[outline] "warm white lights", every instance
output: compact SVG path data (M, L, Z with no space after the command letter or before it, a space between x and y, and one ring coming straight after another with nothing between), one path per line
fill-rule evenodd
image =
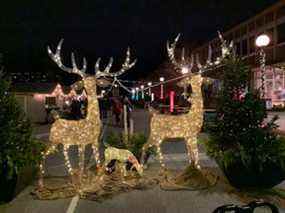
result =
M161 83L162 82L165 80L164 77L160 77L159 79Z
M83 65L80 70L76 64L73 52L71 55L72 67L68 67L62 64L60 53L63 40L61 40L57 47L56 51L54 54L48 46L48 53L52 60L64 71L81 76L87 96L88 101L87 114L84 119L76 120L57 119L51 126L49 140L51 144L43 155L44 155L43 160L44 162L46 156L54 149L55 145L63 144L63 151L65 162L65 164L70 175L74 172L69 160L68 152L70 145L76 145L78 148L79 158L80 184L84 171L85 146L90 144L92 145L93 153L97 166L100 166L99 145L99 137L101 133L101 129L102 125L100 117L97 90L98 78L104 76L112 77L116 78L135 65L136 61L130 62L130 50L128 49L126 58L120 70L116 72L109 72L113 63L113 59L111 58L106 68L102 71L100 71L99 66L100 59L97 60L95 67L95 75L91 76L86 75L87 63L85 57L83 60ZM39 182L40 187L43 187L43 179L44 170L42 161L40 165L41 176ZM56 87L56 91L61 89L60 85ZM101 94L104 94L106 91L102 89ZM116 83L114 86L119 87Z
M148 142L144 145L143 150L142 159L144 158L145 152L149 147L153 146L157 147L158 156L160 161L161 167L164 167L163 156L160 146L164 139L169 138L185 138L187 146L188 154L190 163L194 164L198 167L198 153L197 138L202 126L203 122L203 99L201 87L202 85L203 79L200 74L198 74L184 80L186 85L191 85L193 92L191 96L188 101L192 103L191 108L187 114L177 116L153 113L151 118L150 127L150 134Z
M183 74L187 74L189 71L188 67L184 66L183 65L181 72Z
M147 84L149 87L152 86L152 82L148 82L148 84Z
M270 41L270 37L266 34L261 34L263 35L259 35L256 39L255 43L257 47L265 47L269 45Z

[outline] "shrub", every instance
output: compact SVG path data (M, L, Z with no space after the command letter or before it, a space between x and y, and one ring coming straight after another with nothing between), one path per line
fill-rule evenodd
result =
M31 123L17 102L13 94L10 93L9 90L10 83L3 78L3 74L0 73L0 142L0 176L10 179L14 176L18 174L24 167L37 165L42 156L41 153L44 148L43 144L33 138L32 133L32 128Z
M147 142L147 139L145 135L143 134L135 134L129 138L129 139L128 143L125 143L121 134L116 134L112 133L108 135L105 142L107 143L105 144L118 148L123 149L127 149L133 153L137 158L138 159L140 159L142 153L142 149L143 145ZM150 148L146 151L147 153L148 154L156 154L156 152L154 148Z

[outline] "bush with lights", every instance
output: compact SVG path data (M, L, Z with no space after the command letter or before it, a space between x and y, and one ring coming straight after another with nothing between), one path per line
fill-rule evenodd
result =
M0 203L2 202L9 201L14 196L18 175L27 167L36 166L41 158L41 153L43 150L44 146L32 137L32 127L30 122L17 102L15 97L9 92L9 87L10 85L8 81L4 79L4 74L0 70L0 136L1 140L0 147L0 186L1 190L0 195Z
M269 188L281 182L285 176L284 170L285 156L285 140L277 135L274 130L278 127L274 122L279 118L275 117L266 123L267 114L264 101L260 97L260 91L256 90L247 92L246 90L250 74L250 70L240 58L232 56L225 61L225 65L222 72L222 78L223 86L219 95L217 110L217 118L216 125L211 128L211 140L207 142L207 153L216 160L231 184L237 188L258 187Z

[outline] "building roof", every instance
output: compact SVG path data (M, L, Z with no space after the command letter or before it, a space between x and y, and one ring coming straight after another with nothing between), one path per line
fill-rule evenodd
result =
M58 84L59 83L14 83L13 85L12 83L11 90L12 92L27 93L36 93L47 94L51 94L55 89ZM70 92L70 87L61 85L61 87L64 93L67 94Z

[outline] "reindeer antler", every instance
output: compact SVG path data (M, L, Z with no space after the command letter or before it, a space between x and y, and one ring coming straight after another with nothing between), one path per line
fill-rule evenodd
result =
M215 61L212 61L212 50L211 45L209 45L208 54L208 58L205 65L202 65L200 62L198 53L196 56L196 59L197 65L200 71L201 72L205 71L205 70L213 68L221 64L223 60L231 54L233 50L233 42L232 40L229 44L223 37L222 35L218 30L218 34L221 44L221 56L216 58Z
M77 65L76 64L75 57L73 51L71 54L72 68L66 66L62 63L61 56L61 49L64 39L61 39L57 46L56 51L55 53L52 52L49 46L47 48L48 53L51 58L58 66L60 68L64 71L69 72L67 73L72 73L80 75L82 78L86 77L87 62L84 56L83 60L83 64L82 69L79 69Z
M175 49L178 41L180 37L180 34L178 34L173 43L169 43L171 42L167 41L167 49L168 55L172 64L174 64L177 68L181 69L186 68L191 71L193 67L194 63L194 57L195 56L191 55L191 61L189 65L185 59L185 50L183 46L181 56L181 61L179 62L176 61L175 56Z
M102 71L100 71L100 64L101 58L98 58L98 59L95 65L95 69L96 77L104 77L102 76L109 77L117 77L121 75L126 72L126 71L130 69L136 64L137 60L136 58L133 62L130 62L130 48L128 48L126 54L126 58L120 70L115 72L110 72L110 70L112 66L113 62L113 58L111 57L108 64L104 70Z

